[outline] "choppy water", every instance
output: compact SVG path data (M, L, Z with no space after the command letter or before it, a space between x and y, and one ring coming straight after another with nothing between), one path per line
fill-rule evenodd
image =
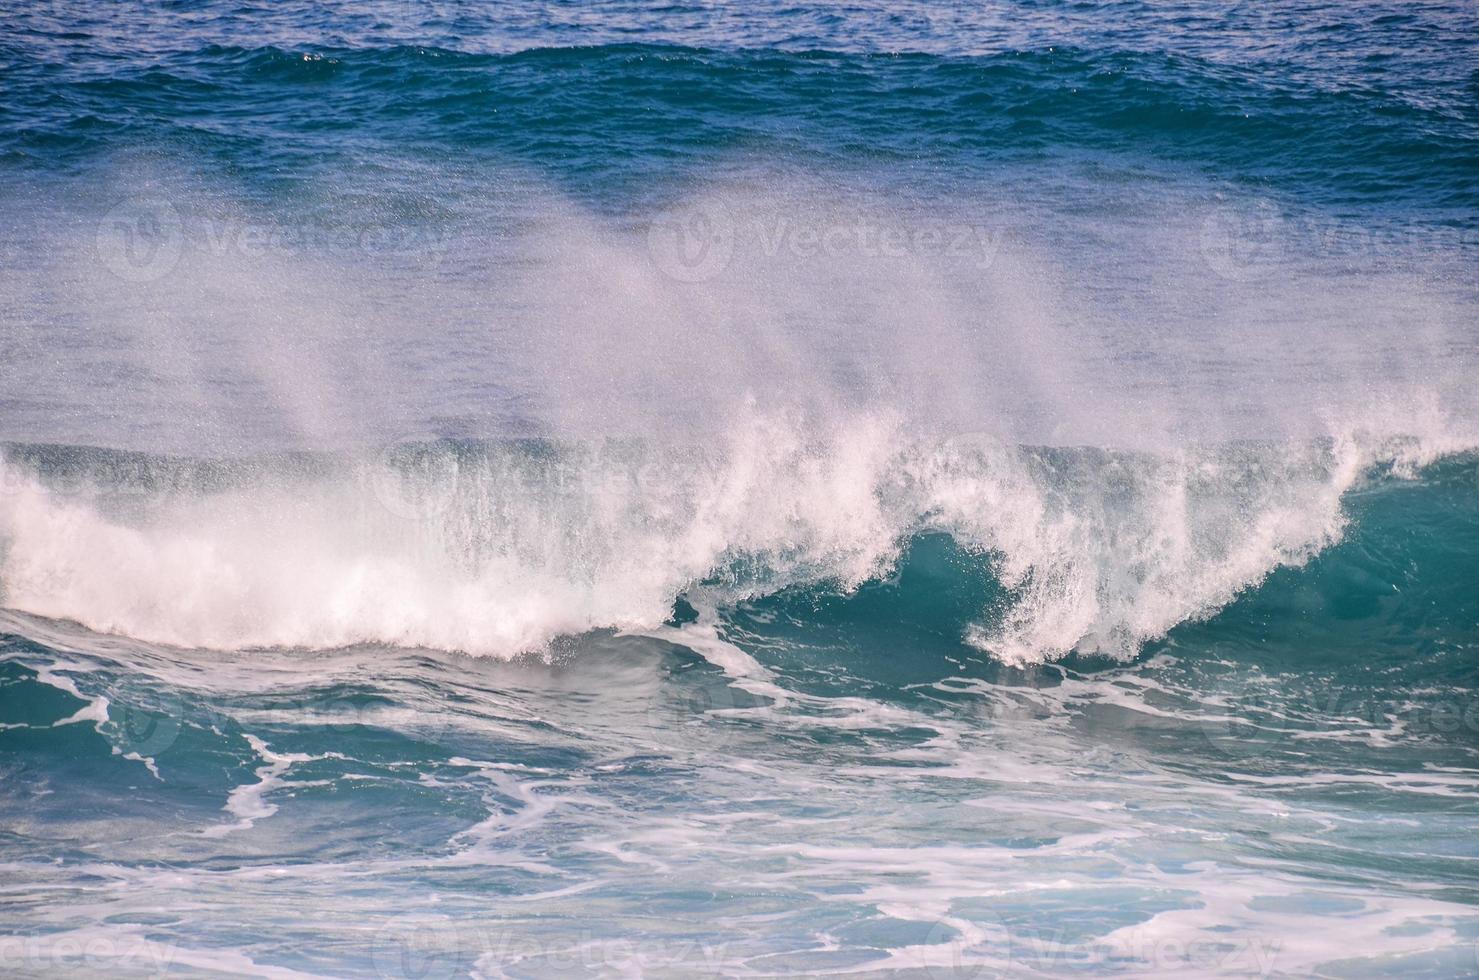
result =
M526 976L1469 975L1479 969L1479 424L1475 214L1479 201L1479 14L1462 3L693 3L68 3L27 3L0 23L0 964L5 975Z

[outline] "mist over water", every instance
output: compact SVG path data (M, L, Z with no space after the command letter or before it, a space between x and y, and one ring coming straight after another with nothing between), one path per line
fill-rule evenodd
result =
M1208 614L1282 563L1298 563L1340 537L1342 495L1375 463L1422 461L1473 446L1471 364L1458 333L1466 307L1451 287L1380 269L1357 275L1305 262L1258 269L1286 241L1244 243L1249 223L1226 205L1201 221L1119 230L1137 248L1132 270L1072 265L1072 253L979 200L906 209L866 194L715 192L687 197L644 224L604 218L528 183L505 240L487 244L439 230L401 231L403 254L375 252L368 218L288 229L213 196L133 196L84 243L56 246L42 280L64 284L34 330L37 353L61 347L114 364L114 374L54 386L35 440L169 449L199 460L244 458L204 484L168 458L110 465L107 454L75 453L70 498L29 477L22 457L8 463L6 601L15 607L180 646L334 646L373 641L509 656L591 628L656 628L686 590L725 580L733 599L818 582L846 590L885 576L914 534L949 532L1024 594L1003 623L970 630L971 641L1011 661L1050 658L1076 648L1126 657L1185 618ZM1155 283L1094 310L1105 276ZM314 466L273 454L336 451ZM1401 317L1415 325L1394 345L1390 325ZM151 568L119 581L118 567ZM133 507L109 506L125 490Z
M1007 442L1160 448L1225 440L1335 437L1364 430L1435 438L1472 429L1473 297L1451 232L1357 231L1185 180L1122 192L1106 200L1053 197L1088 190L1023 176L957 187L943 196L893 192L878 175L773 181L761 172L611 215L591 208L528 176L495 169L427 215L386 197L315 203L321 188L269 206L136 167L16 232L27 259L11 284L15 308L33 311L14 330L15 381L55 390L50 402L21 399L5 423L12 438L205 454L378 446L407 437L714 437L750 404L816 419L870 411L894 412L922 434L988 433ZM467 178L433 171L424 178L462 188ZM79 361L93 367L79 385L66 375ZM101 219L85 207L118 197ZM63 362L47 353L57 347L77 353Z
M12 420L41 441L183 453L133 462L74 450L67 496L11 453L4 585L10 606L182 647L323 647L378 642L501 656L546 650L555 638L599 628L655 629L689 590L717 588L730 601L801 585L849 590L886 577L916 534L948 533L1018 594L1012 609L968 626L964 641L1011 662L1051 659L1073 650L1127 658L1181 621L1208 615L1282 564L1300 564L1342 536L1342 495L1377 465L1411 466L1476 446L1468 301L1412 241L1340 262L1314 252L1309 230L1261 205L1205 195L1201 211L1170 208L1163 198L1194 199L1195 185L1165 189L1151 216L1110 228L1124 254L1085 248L1104 207L1094 202L1075 217L1004 202L995 188L926 201L814 179L766 188L737 181L688 192L655 212L605 216L530 178L499 173L444 217L410 216L398 227L359 203L298 220L171 177L130 175L125 199L80 242L56 233L34 275L51 286L27 341L42 371L71 371L82 358L107 367L78 382L41 380L55 394ZM40 363L57 346L78 356Z
M82 4L32 4L0 26L0 757L0 971L21 975L542 976L1467 975L1478 961L1474 833L1479 633L1479 298L1475 285L1473 12L1461 4L991 4L964 12L927 3L830 5L466 4Z

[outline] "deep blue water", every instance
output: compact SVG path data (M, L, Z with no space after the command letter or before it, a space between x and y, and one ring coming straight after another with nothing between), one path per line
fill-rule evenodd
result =
M1479 8L1467 3L1123 2L860 3L86 2L37 0L0 18L0 974L221 976L1465 976L1479 969L1479 279Z

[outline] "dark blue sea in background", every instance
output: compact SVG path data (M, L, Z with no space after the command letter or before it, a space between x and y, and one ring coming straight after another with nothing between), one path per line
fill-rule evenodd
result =
M1479 969L1479 6L1457 2L618 2L34 0L0 15L0 974L7 976L521 977L1468 976Z

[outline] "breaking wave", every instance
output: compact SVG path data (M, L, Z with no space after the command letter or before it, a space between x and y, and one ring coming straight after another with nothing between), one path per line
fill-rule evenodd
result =
M1071 652L1127 658L1180 623L1209 616L1280 566L1299 566L1343 537L1352 488L1425 480L1435 460L1472 448L1461 441L1347 435L1306 441L1225 443L1156 453L1006 444L988 437L920 438L896 415L868 412L820 423L750 405L720 438L703 442L430 441L396 443L377 452L296 454L215 461L72 447L11 445L0 470L0 586L5 606L157 643L223 649L384 644L502 657L544 650L558 637L602 629L649 630L671 619L680 600L724 606L794 588L846 593L887 578L920 536L947 534L972 574L987 573L998 587L961 631L961 639L1008 663L1038 662Z

